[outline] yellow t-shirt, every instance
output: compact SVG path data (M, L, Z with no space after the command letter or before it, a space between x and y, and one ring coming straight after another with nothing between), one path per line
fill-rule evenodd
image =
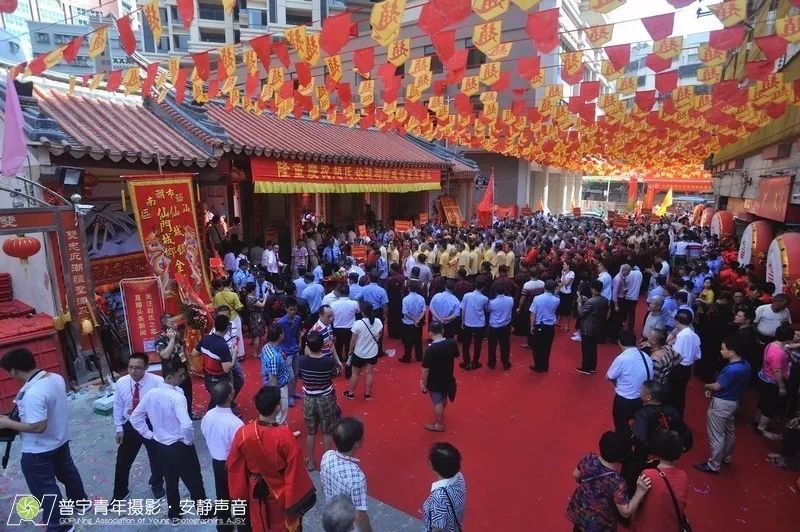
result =
M231 290L224 289L214 294L212 302L214 309L218 308L222 306L228 306L231 310L231 320L238 318L238 311L242 309L243 305L240 300L239 296Z

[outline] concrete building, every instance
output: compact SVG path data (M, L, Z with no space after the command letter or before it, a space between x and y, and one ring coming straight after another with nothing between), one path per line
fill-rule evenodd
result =
M28 21L34 21L46 23L63 22L65 18L65 14L60 0L31 0L19 2L16 10L12 13L0 13L0 26L10 34L20 39L20 43L26 56L30 58L32 53L30 40L26 38L28 31Z
M104 53L94 58L89 58L88 51L89 41L85 40L78 54L73 62L69 64L62 62L50 70L68 75L79 76L98 72L128 68L135 65L120 45L118 32L112 23L108 28L108 43ZM68 43L77 36L86 34L88 30L87 25L75 24L57 24L28 21L28 38L31 48L33 57L49 52L58 47ZM108 23L110 19L102 19L97 12L87 12L79 17L87 20L89 26L102 23ZM138 41L140 36L135 32Z
M343 11L345 6L335 0L240 0L231 15L225 13L221 0L195 0L195 17L189 28L184 28L175 0L160 1L163 34L159 42L155 42L154 36L147 22L142 22L143 46L144 55L151 60L163 60L174 54L183 54L217 48L225 44L248 41L265 33L281 33L284 29L305 23L312 29L319 29L322 20L330 14ZM146 3L139 0L139 5Z

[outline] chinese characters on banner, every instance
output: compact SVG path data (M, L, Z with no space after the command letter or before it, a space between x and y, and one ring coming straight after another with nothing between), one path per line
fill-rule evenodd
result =
M192 176L187 174L123 176L127 181L134 212L146 259L152 274L157 277L162 287L167 312L179 313L181 302L203 306L211 300L195 214L195 199L193 195Z
M351 245L351 256L355 259L357 263L362 264L366 261L367 255L367 247L363 245Z
M77 316L77 323L80 324L87 319L94 323L91 307L94 296L90 289L90 284L87 274L86 264L81 236L79 230L74 221L74 214L70 213L72 223L64 226L64 239L66 246L67 271L71 281ZM71 298L68 294L67 299Z
M412 227L412 222L409 220L394 220L394 228L395 232L405 233L410 231Z
M455 198L451 196L442 196L440 199L445 218L448 224L458 227L462 226L465 223L461 213L460 208Z
M142 352L148 354L152 363L160 362L154 346L155 339L161 331L160 318L165 311L161 288L157 277L146 277L133 279L124 279L119 283L121 289L129 342L131 352Z

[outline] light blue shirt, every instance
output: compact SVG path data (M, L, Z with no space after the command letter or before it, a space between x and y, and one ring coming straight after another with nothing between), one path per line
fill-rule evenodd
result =
M610 301L612 300L612 288L613 280L609 273L604 271L598 275L598 279L602 284L601 295Z
M487 310L489 301L487 297L478 290L473 291L465 294L461 303L461 307L463 314L463 326L480 328L486 326L486 320L485 311Z
M560 298L549 292L545 292L534 298L529 311L535 315L535 324L540 325L555 325L557 318L557 310L560 303Z
M322 305L322 300L324 296L324 287L318 283L313 283L307 286L306 286L302 293L302 297L308 302L310 314L316 313Z
M659 297L663 297L663 287L658 285L654 288L651 288L648 293L647 296L647 300L646 298L647 303L650 303L654 297L658 296Z
M349 298L356 301L360 300L363 291L363 287L357 284L349 284Z
M298 278L293 280L293 282L296 287L296 294L301 296L302 297L303 292L307 285L304 279L305 278L300 277ZM319 282L319 280L316 281Z
M315 282L320 283L324 277L323 273L323 269L321 265L317 265L312 271L313 274L315 279Z
M232 277L233 279L233 283L237 291L241 291L245 287L247 283L251 282L255 283L255 279L251 271L246 271L239 269L234 272Z
M461 314L460 313L460 303L457 297L450 292L445 291L434 295L431 299L430 304L430 309L437 314L440 318L444 319Z
M652 361L649 356L642 354L640 350L635 347L628 347L619 355L613 361L607 373L607 378L614 381L615 388L615 392L622 397L628 399L638 399L640 396L641 387L645 380L652 378L653 372Z
M414 325L419 318L425 313L425 300L419 293L412 292L403 298L402 303L402 313L403 315L402 322L407 325Z
M490 312L489 321L489 326L495 328L503 327L511 323L512 317L512 312L514 304L513 298L507 295L498 295L488 303Z
M388 278L389 269L387 261L380 255L377 260L376 267L378 271L380 280L384 280Z
M675 324L675 316L678 310L678 306L674 298L670 297L665 297L663 306L662 307L662 312L664 316L664 321L666 326L670 329L674 328Z
M357 273L358 275L359 281L365 274L365 273L363 269L358 266L354 264L348 271L347 274L353 273Z
M381 287L373 282L363 287L361 295L362 300L371 304L375 310L381 310L384 305L388 304L388 293Z

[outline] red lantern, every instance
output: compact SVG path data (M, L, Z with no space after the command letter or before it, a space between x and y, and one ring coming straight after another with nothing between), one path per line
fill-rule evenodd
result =
M39 252L41 248L40 241L32 237L26 236L22 233L12 238L6 240L3 244L2 248L4 253L8 255L19 259L23 265L27 265L29 257Z
M13 13L17 9L18 5L17 0L0 0L0 12L9 13Z

